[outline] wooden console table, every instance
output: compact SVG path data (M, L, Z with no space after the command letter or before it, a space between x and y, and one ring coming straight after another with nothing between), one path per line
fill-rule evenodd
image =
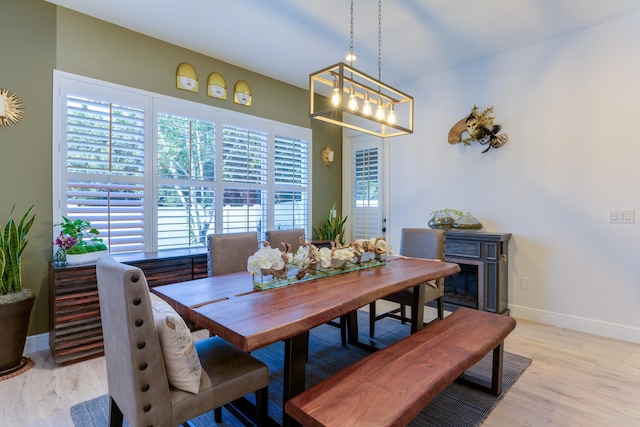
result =
M50 291L50 349L56 363L66 365L104 355L103 340L97 284L95 269L95 263L75 266L58 267L50 263L49 269ZM144 272L150 287L207 277L207 257L206 248L168 251L162 253L142 254L112 255L119 261L141 268Z

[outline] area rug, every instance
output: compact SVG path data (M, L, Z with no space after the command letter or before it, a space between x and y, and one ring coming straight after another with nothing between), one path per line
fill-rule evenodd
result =
M481 425L502 398L529 365L532 359L505 352L503 372L503 394L499 398L462 384L453 383L433 399L429 405L411 422L410 427L468 427ZM306 384L307 388L343 368L366 356L370 352L354 346L342 347L339 329L328 325L323 325L311 330L309 342L309 356L306 371ZM271 378L269 386L269 414L276 422L282 423L283 343L275 344L251 353L269 366ZM108 427L108 396L105 395L76 405L71 408L71 414L76 427ZM375 343L379 346L383 346L409 335L409 326L393 319L386 318L376 322L376 338ZM489 379L491 370L491 354L470 370ZM212 411L190 421L194 427L202 427L215 425ZM223 409L223 422L217 425L222 427L243 425L227 411ZM368 313L359 312L359 325L368 325ZM254 396L247 396L251 401Z

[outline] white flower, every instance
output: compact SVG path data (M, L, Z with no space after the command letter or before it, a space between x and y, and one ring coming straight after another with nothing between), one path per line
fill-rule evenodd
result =
M284 262L281 251L277 249L269 247L261 247L258 251L248 258L247 265L248 271L252 274L260 274L261 269L272 269L279 270L284 267Z
M327 268L331 266L331 260L332 256L331 249L327 248L328 247L323 247L318 250L316 257L322 268Z
M290 262L301 270L303 270L309 267L311 263L310 248L304 246L300 246Z
M353 249L351 248L340 248L342 249L338 249L333 252L333 259L344 261L346 261L353 260L355 253Z
M387 255L392 255L392 252L391 245L388 244L386 240L382 239L379 239L375 244L375 245L377 252L381 253L385 253Z

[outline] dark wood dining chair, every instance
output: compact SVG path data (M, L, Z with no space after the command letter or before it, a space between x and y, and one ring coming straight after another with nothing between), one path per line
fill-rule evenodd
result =
M98 260L96 268L108 385L110 399L109 426L122 426L124 418L131 427L145 426L168 427L187 425L188 420L213 410L216 423L221 421L223 405L251 393L256 394L256 416L258 425L266 425L268 415L267 411L269 371L265 364L218 337L208 338L194 342L182 320L170 306L158 297L150 294L145 276L142 269L120 263L108 256Z
M444 261L446 231L424 228L403 228L401 232L401 238L399 254L408 257L431 259ZM399 308L377 315L376 310L376 302L370 303L369 308L369 321L370 337L374 337L376 321L388 317L400 320L404 323L412 319L406 315L406 307L412 305L413 287L387 296L381 299L401 304ZM444 277L427 283L425 287L425 302L437 300L437 319L441 320L444 316Z
M225 233L208 234L208 276L214 276L247 271L247 259L259 249L257 232L251 232Z

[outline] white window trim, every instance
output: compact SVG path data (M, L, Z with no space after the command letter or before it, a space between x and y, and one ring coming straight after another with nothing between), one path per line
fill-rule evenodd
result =
M308 173L306 189L308 196L307 228L305 232L307 236L311 237L312 187L313 142L311 129L227 110L209 105L181 99L57 70L53 70L52 156L52 202L53 224L59 223L66 206L66 196L62 190L62 183L66 181L66 161L58 155L65 140L62 134L65 130L61 125L61 118L64 113L63 109L66 104L62 92L66 85L83 87L83 94L99 94L102 89L106 91L117 90L121 92L119 102L123 101L124 94L130 94L131 105L140 105L150 116L145 122L145 135L149 135L145 143L145 151L151 154L145 156L145 188L151 190L145 201L145 252L155 251L157 247L157 223L154 219L157 215L157 186L154 179L155 171L156 142L157 112L159 106L179 103L181 109L187 110L196 117L222 124L234 125L266 132L272 142L275 134L279 134L308 141ZM277 191L292 189L294 187L274 185L274 167L268 167L268 192L271 196ZM218 171L222 171L222 144L216 144L216 159ZM268 220L267 229L274 229L274 208L269 203L267 216ZM268 164L272 166L274 159L274 148L270 143L268 155ZM216 141L222 141L223 126L216 126ZM223 225L221 219L216 217L216 232L222 232ZM225 182L218 178L217 192L225 186ZM54 228L52 238L56 238L59 231Z

